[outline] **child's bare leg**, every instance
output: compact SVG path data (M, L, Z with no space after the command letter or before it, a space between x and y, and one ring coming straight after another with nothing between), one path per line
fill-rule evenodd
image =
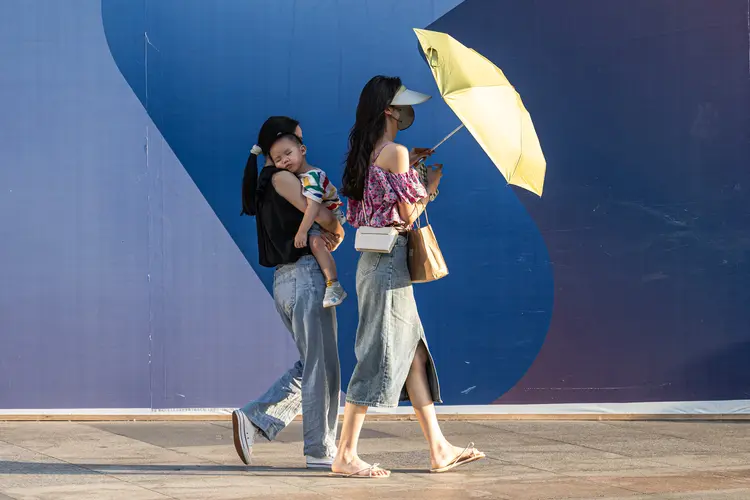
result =
M325 241L320 235L310 235L308 241L309 246L325 277L326 281L326 286L323 304L324 308L334 307L340 305L347 296L337 277L336 265L333 256L326 246Z
M322 236L318 235L310 235L308 242L313 255L317 261L325 277L327 282L337 281L337 271L335 261L331 253L328 249Z

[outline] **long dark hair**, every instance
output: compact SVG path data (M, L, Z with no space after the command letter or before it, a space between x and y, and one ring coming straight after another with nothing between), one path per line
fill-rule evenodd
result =
M267 119L262 126L259 132L257 144L262 151L263 155L267 156L273 143L282 136L287 135L294 135L299 123L297 120L284 116L274 116ZM251 152L247 160L243 175L242 188L242 210L240 215L256 215L256 204L255 200L256 196L258 174L257 161L257 155Z
M374 147L385 131L386 119L385 111L392 101L401 85L401 80L397 77L376 76L369 81L362 90L356 112L356 119L349 136L349 149L347 153L342 181L341 193L348 198L356 200L362 200L364 195L365 182Z

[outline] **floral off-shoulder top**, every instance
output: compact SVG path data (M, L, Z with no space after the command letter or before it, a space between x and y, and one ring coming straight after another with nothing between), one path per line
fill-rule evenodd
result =
M367 226L372 227L407 226L398 213L398 202L415 203L427 196L426 190L420 179L419 173L411 167L408 172L402 174L392 173L384 170L374 164L383 149L390 143L385 143L374 157L373 162L368 169L363 201L348 199L347 214L347 222L354 227Z

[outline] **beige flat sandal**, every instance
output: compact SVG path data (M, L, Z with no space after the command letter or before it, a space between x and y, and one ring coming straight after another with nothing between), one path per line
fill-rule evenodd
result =
M329 475L334 477L353 478L376 479L381 479L390 477L390 471L383 470L388 473L384 475L373 475L373 471L379 466L379 463L376 463L368 467L353 473L348 474L342 473L330 473ZM367 475L363 474L367 472Z
M474 448L474 443L472 442L447 465L439 468L434 468L429 471L432 473L444 473L458 467L481 459L487 457L484 453L477 451L477 453L472 452L470 455L465 455L467 451Z

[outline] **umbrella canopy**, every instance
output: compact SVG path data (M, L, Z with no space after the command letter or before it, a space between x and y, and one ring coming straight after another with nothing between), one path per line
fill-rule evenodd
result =
M483 56L472 49L466 47L447 34L428 30L414 29L443 99L454 112L500 171L508 183L521 187L541 196L546 172L546 162L530 116L519 95L500 69Z

